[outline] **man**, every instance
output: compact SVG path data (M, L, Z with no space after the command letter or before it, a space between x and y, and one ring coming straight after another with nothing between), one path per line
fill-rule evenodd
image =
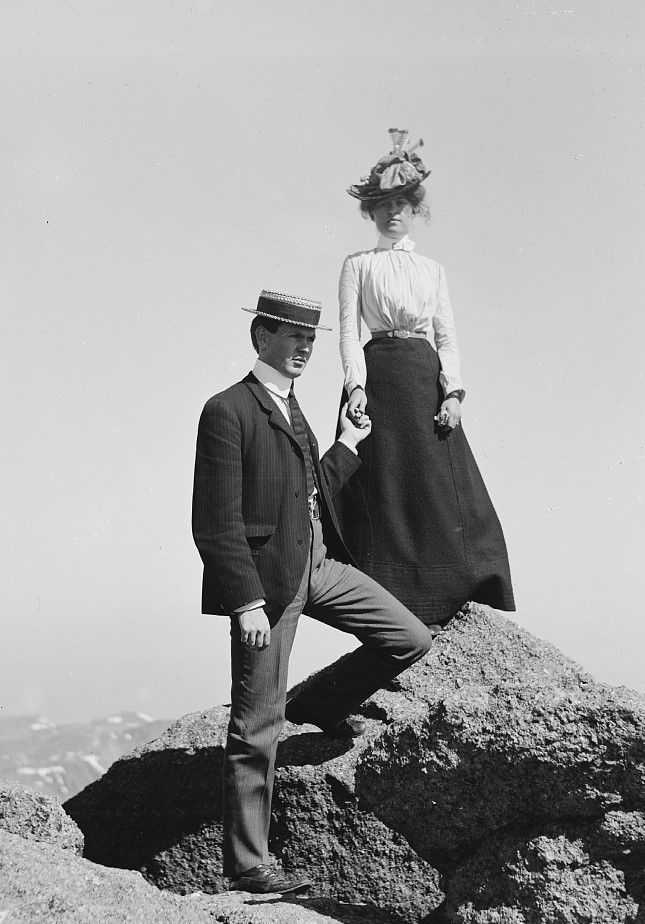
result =
M268 839L277 742L286 716L292 723L313 723L331 736L348 737L363 733L366 724L349 713L380 687L425 654L431 645L432 633L384 589L354 567L340 534L331 498L360 465L355 446L370 433L369 419L356 426L341 412L341 436L320 460L317 443L295 399L292 382L303 373L312 351L322 309L318 302L262 291L255 312L250 334L259 358L251 374L207 402L199 422L193 503L193 535L204 564L202 612L229 615L231 624L232 702L224 769L224 872L233 879L231 888L263 893L297 891L312 885L307 878L290 879L269 864ZM285 705L288 659L301 612L354 635L363 643L330 675L306 687L298 697Z

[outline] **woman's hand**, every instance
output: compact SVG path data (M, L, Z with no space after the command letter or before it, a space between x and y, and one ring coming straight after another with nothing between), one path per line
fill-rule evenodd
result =
M339 422L342 436L346 438L354 448L371 433L371 421L367 415L361 413L361 423L355 423L354 418L349 416L348 409L348 404L344 404L340 413Z
M365 412L367 404L366 394L363 388L359 386L353 390L349 398L347 408L347 416L352 423L357 427L361 427L365 426Z
M457 397L445 399L442 404L437 419L439 425L450 429L454 429L459 425L461 418L461 405Z

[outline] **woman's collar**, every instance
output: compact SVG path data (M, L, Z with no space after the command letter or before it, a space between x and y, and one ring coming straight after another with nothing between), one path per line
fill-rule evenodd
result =
M380 234L377 242L376 249L383 250L396 250L411 251L415 250L415 243L406 235L398 241L395 241Z

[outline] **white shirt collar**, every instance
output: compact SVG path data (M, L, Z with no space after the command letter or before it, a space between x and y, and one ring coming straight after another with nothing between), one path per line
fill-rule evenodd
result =
M398 241L395 241L380 234L378 238L376 249L393 250L414 251L416 244L406 235Z
M292 387L293 380L285 376L271 366L258 359L255 364L252 370L253 374L266 389L286 400Z

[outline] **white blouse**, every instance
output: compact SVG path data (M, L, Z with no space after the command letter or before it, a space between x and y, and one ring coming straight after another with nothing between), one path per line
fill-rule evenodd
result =
M360 341L362 319L371 331L406 330L425 333L429 338L431 325L441 366L440 381L445 394L462 387L460 361L455 328L444 269L439 263L415 253L415 244L406 236L396 243L380 235L376 249L350 255L344 260L339 283L340 327L340 350L348 393L358 385L364 387L366 382L365 358Z

